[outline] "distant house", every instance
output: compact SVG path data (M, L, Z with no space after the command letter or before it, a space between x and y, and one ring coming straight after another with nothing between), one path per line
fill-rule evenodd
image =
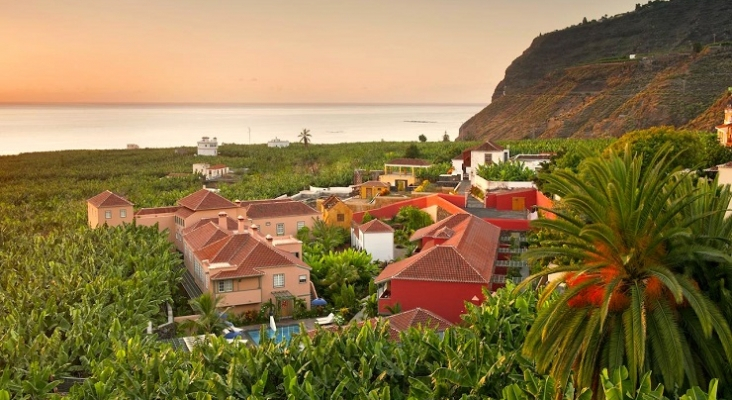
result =
M126 199L107 190L87 200L87 209L88 225L92 228L105 225L112 226L116 226L125 223L132 223L134 214L133 211L133 204Z
M458 174L461 172L472 179L478 166L486 164L499 164L497 163L508 161L509 157L509 151L490 141L488 141L476 147L466 150L459 156L452 160L454 174Z
M276 138L267 142L267 146L271 148L282 148L290 146L290 142L285 140L281 140L277 138Z
M140 148L139 145L135 144L127 144L126 148L129 150L138 149Z
M276 237L291 235L295 236L301 228L306 227L312 229L314 221L320 218L320 212L317 210L301 202L289 199L283 199L279 200L262 200L239 202L239 205L243 211L243 216L259 227L260 232L264 235L269 235Z
M310 267L300 259L302 243L291 237L279 243L269 236L262 236L254 225L246 225L244 216L239 216L236 221L228 218L226 213L222 212L215 218L201 220L182 231L184 261L196 284L204 292L209 292L222 298L221 307L231 307L233 312L238 313L250 310L259 311L262 304L270 302L275 305L280 316L291 316L294 311L295 300L300 299L309 308L311 297Z
M494 273L501 232L500 228L472 215L466 214L456 214L430 226L416 231L409 240L419 241L419 252L409 258L390 264L374 279L378 287L379 313L388 313L388 308L399 304L404 311L420 307L436 313L451 322L456 323L460 321L460 315L465 312L464 302L480 303L483 299L483 288L494 290L494 281Z
M207 180L214 180L223 177L228 174L229 174L230 170L226 165L220 164L210 165L206 163L197 163L192 166L193 174L199 174L203 176Z
M384 195L389 193L390 185L389 183L385 182L371 180L363 183L359 185L359 189L360 197L365 199L369 199L377 196Z
M387 224L377 219L375 219L363 224L354 224L351 228L351 243L352 247L363 250L370 254L374 260L383 261L390 261L394 259L394 230Z
M719 143L723 146L728 147L732 147L732 103L727 105L725 109L724 124L716 126L718 137Z
M217 138L215 137L211 139L205 135L198 143L198 148L197 155L202 156L217 156L217 151L218 147Z
M390 187L395 187L397 191L402 191L406 190L407 186L412 186L422 182L417 182L417 171L431 167L431 162L422 159L404 158L392 159L384 165L384 174L379 177L380 182L389 183Z
M321 219L328 225L341 227L345 229L350 229L353 212L339 197L332 195L323 201L319 201L318 205L321 212Z

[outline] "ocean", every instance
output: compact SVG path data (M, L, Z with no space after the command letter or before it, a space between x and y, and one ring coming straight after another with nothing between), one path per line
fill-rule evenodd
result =
M452 141L457 137L459 127L486 105L300 105L92 105L86 106L72 105L60 106L12 105L0 106L0 155L13 155L18 153L80 149L124 149L129 144L135 144L142 148L170 148L182 146L195 146L202 136L216 137L219 143L260 144L276 138L296 142L302 129L310 129L313 144L324 143L384 141L416 141L422 133L431 141L440 141L446 132Z

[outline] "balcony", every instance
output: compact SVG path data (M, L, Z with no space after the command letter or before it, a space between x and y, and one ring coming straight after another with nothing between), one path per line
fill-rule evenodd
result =
M511 254L522 254L526 252L528 250L525 248L517 248L499 247L498 249L498 253Z
M250 290L245 290L228 292L224 292L218 293L222 298L222 306L232 306L252 304L262 303L262 289L252 289Z
M494 265L500 267L512 267L519 268L528 267L528 263L524 261L514 260L496 260Z

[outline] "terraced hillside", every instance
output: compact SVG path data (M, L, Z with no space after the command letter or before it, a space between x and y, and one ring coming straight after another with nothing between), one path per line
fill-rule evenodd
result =
M511 64L493 96L492 103L461 127L459 140L476 140L489 138L574 137L617 137L630 130L659 125L690 126L699 129L712 129L722 118L721 110L726 103L726 89L732 85L732 25L727 22L732 13L732 2L725 0L673 0L652 2L632 12L575 26L538 37L524 53Z

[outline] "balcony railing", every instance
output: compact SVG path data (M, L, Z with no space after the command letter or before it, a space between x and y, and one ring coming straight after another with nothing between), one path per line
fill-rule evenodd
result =
M503 267L527 267L528 263L524 261L514 260L496 260L494 265L496 266Z
M499 247L498 250L499 253L516 254L521 254L527 251L527 249L525 248L503 248Z

